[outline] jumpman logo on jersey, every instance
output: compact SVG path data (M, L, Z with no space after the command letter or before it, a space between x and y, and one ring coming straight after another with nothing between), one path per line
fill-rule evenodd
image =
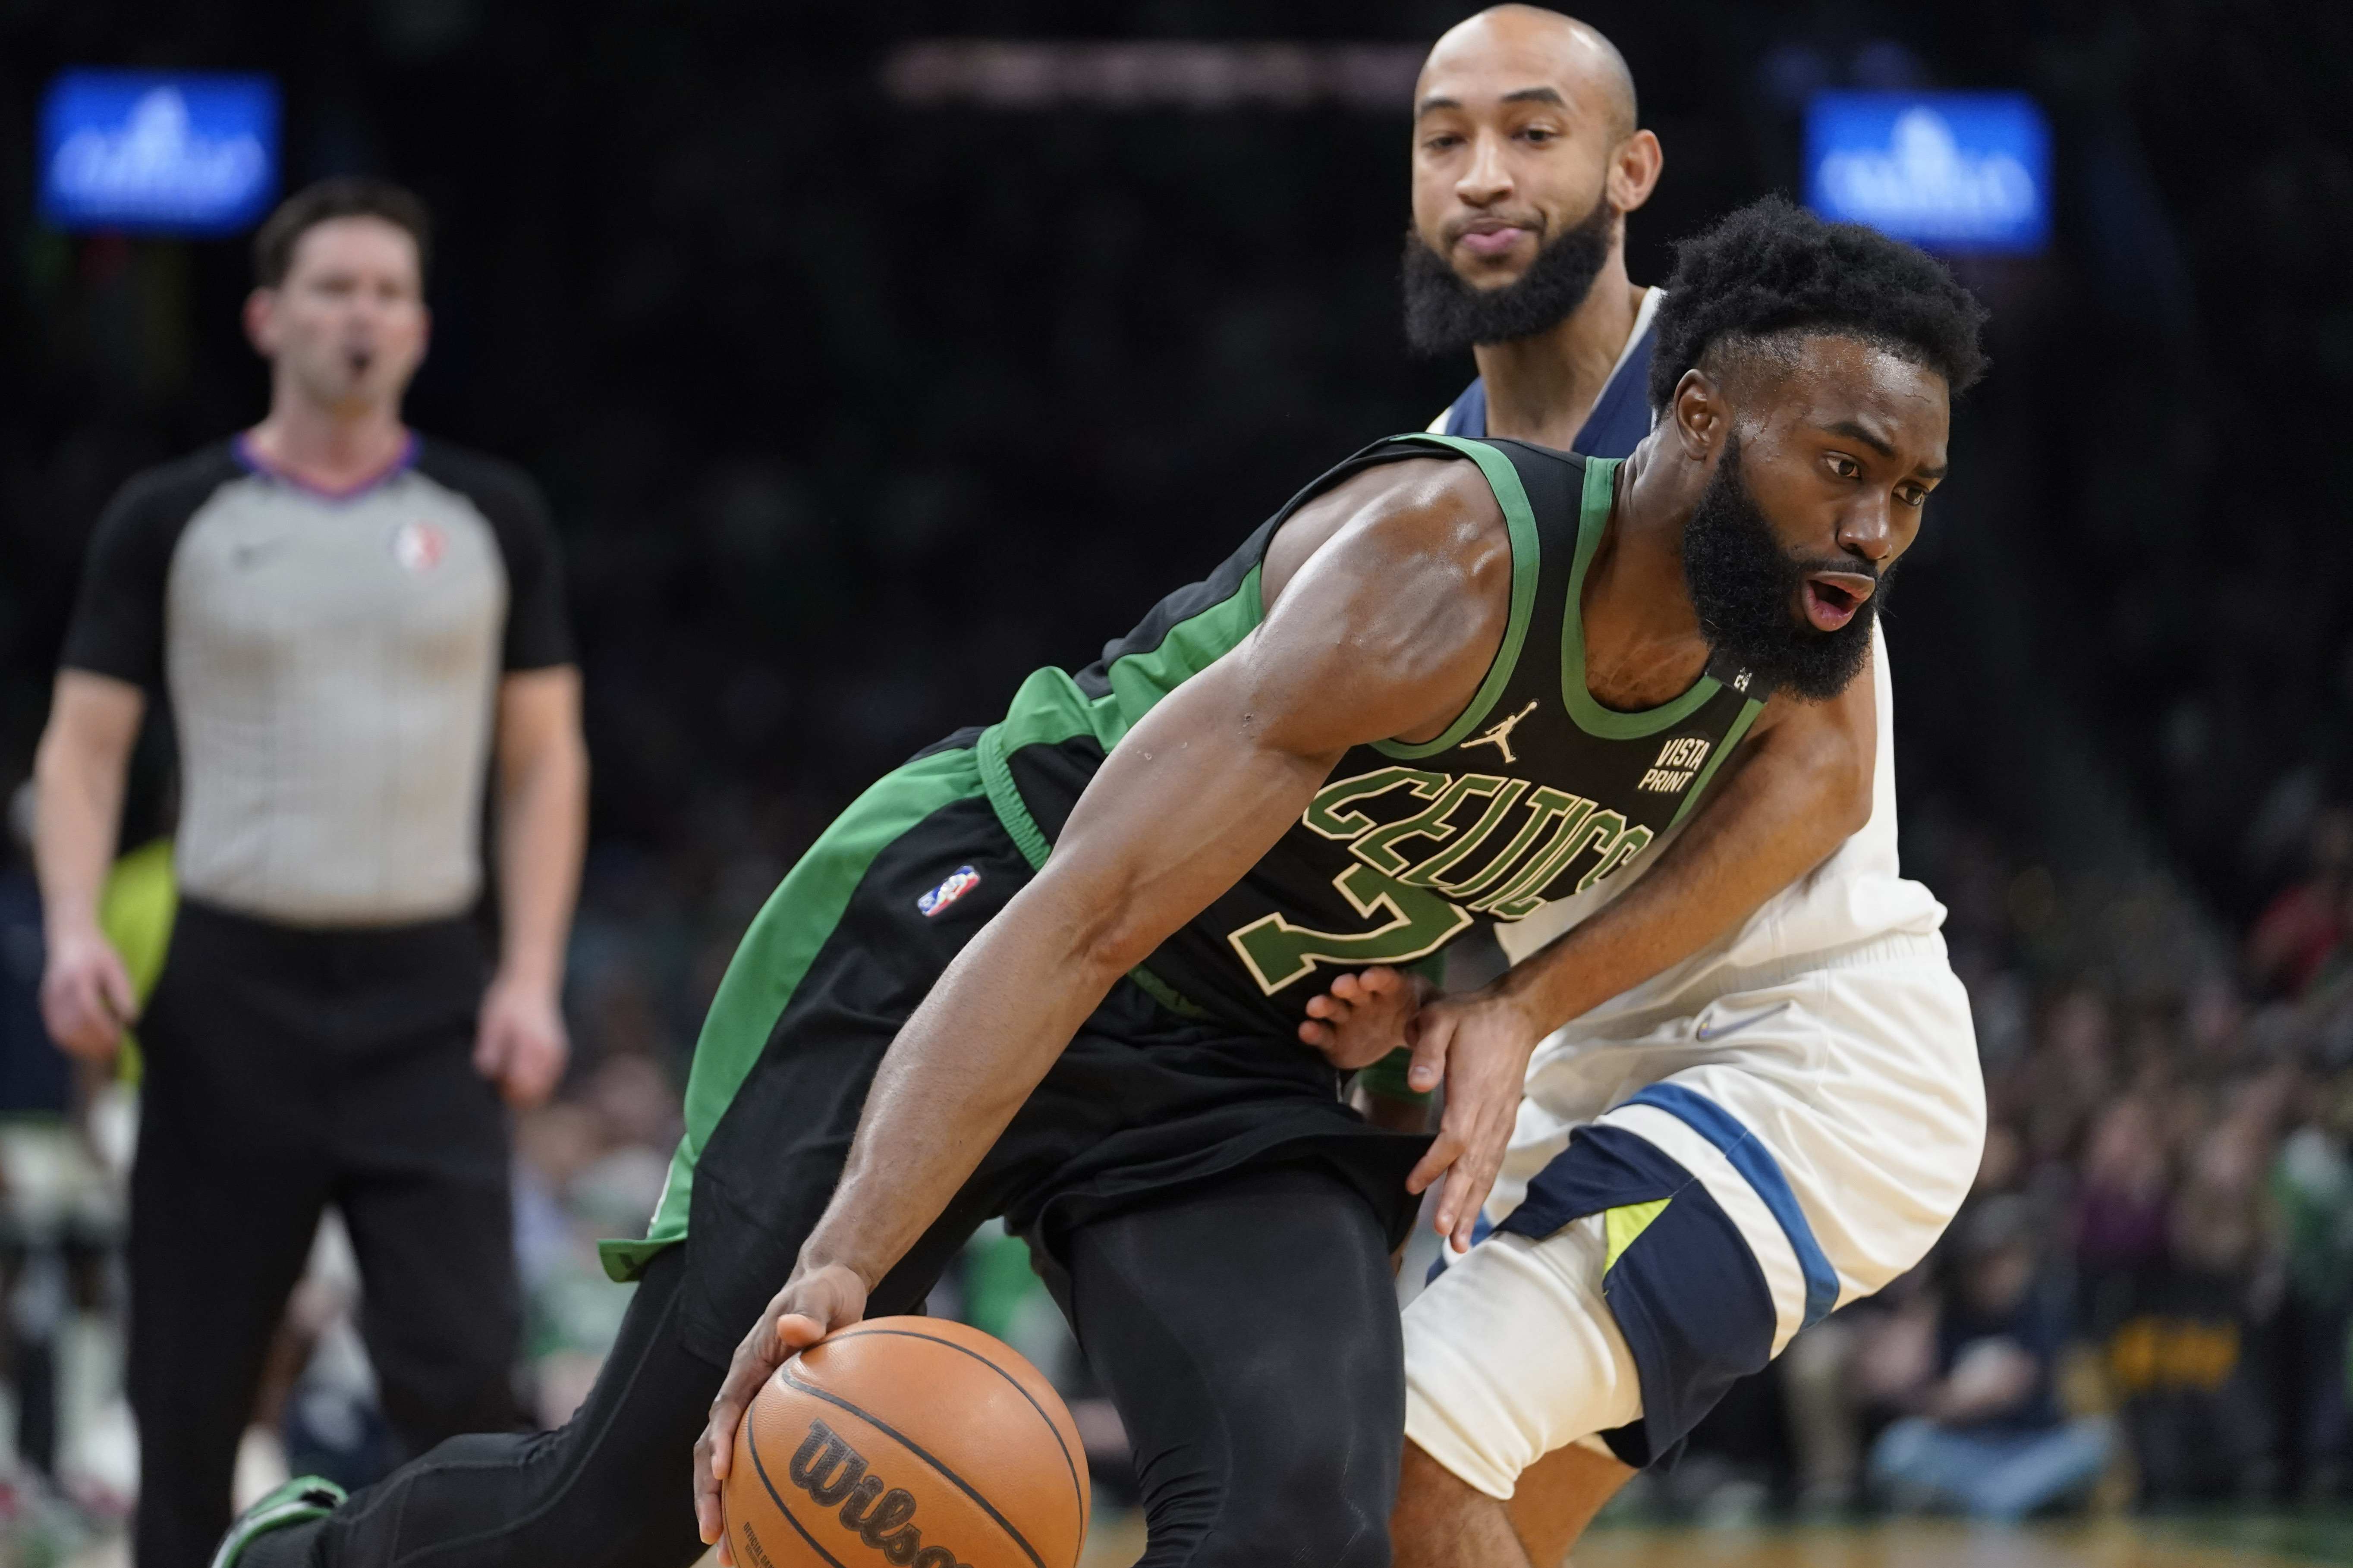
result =
M1460 748L1465 750L1481 745L1494 745L1506 764L1515 764L1516 758L1511 747L1509 737L1514 728L1536 710L1538 703L1532 700L1520 712L1493 725L1489 731L1472 740L1461 742Z

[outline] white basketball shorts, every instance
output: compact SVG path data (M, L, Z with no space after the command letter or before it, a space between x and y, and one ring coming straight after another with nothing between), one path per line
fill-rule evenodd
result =
M1803 1326L1877 1289L1923 1258L1968 1194L1982 1150L1984 1100L1967 997L1935 934L1903 934L1747 972L1719 971L1672 1005L1579 1023L1538 1051L1509 1155L1485 1215L1494 1233L1451 1264L1405 1311L1409 1437L1472 1487L1507 1500L1525 1468L1560 1446L1597 1437L1625 1461L1641 1466L1672 1450L1736 1378L1760 1369Z

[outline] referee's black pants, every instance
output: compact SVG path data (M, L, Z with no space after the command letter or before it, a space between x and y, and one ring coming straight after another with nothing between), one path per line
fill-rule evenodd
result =
M300 931L183 902L164 969L138 1030L146 1062L140 1136L132 1184L129 1393L141 1434L142 1483L136 1526L137 1568L204 1568L228 1522L234 1456L252 1410L264 1358L328 1203L343 1213L364 1284L360 1325L393 1434L410 1454L456 1434L513 1427L519 1420L510 1376L519 1332L506 1120L495 1090L470 1064L485 967L479 933L463 919L376 930Z

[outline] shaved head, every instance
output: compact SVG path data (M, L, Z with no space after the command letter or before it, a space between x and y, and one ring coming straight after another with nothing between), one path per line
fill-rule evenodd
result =
M1482 11L1452 27L1432 47L1418 79L1414 110L1413 217L1403 260L1409 340L1424 352L1440 353L1534 337L1573 317L1608 279L1599 316L1615 322L1641 298L1623 275L1624 219L1649 199L1662 163L1657 138L1639 126L1634 85L1622 57L1605 37L1583 22L1535 5L1507 3Z
M1635 84L1622 55L1603 34L1583 22L1555 11L1523 4L1503 4L1484 9L1448 30L1432 47L1417 86L1417 104L1425 102L1435 78L1475 61L1504 63L1529 77L1528 90L1554 89L1574 107L1596 112L1607 121L1613 141L1632 135L1640 124Z

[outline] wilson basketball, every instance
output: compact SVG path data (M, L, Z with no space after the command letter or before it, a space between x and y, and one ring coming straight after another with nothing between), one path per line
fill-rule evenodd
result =
M1089 1515L1089 1481L1084 1457L1070 1412L1043 1376L1008 1346L969 1326L916 1317L890 1317L858 1324L788 1359L756 1395L739 1428L723 1496L727 1531L737 1568L1068 1568L1077 1564Z

